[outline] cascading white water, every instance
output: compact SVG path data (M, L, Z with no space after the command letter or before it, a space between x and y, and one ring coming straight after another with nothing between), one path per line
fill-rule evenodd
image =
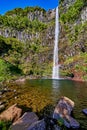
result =
M59 71L58 58L58 46L59 32L59 18L58 7L56 8L56 12L55 25L55 38L54 49L53 62L53 68L52 75L52 79L59 79Z

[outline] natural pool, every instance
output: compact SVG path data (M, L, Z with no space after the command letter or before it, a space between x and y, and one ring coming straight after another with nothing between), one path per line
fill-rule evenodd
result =
M8 107L9 106L15 104L13 103L17 103L23 108L25 108L25 110L29 110L28 109L39 113L39 112L43 114L46 110L48 114L50 109L51 110L52 107L54 107L58 99L62 96L66 96L73 100L75 103L75 107L73 113L74 118L80 123L81 127L80 129L83 130L87 130L87 116L86 116L82 113L82 109L87 108L87 82L79 82L68 80L60 80L42 79L33 80L26 80L26 82L25 83L13 84L9 85L10 89L14 89L14 93L12 92L7 93L5 98L6 98Z

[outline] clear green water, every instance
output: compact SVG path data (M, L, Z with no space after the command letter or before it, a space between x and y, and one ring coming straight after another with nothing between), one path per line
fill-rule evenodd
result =
M36 112L42 112L42 115L46 110L49 111L53 105L53 107L54 107L56 103L61 96L66 96L73 100L75 103L75 107L73 111L73 115L76 120L80 123L81 127L80 129L83 130L87 130L87 116L86 116L82 113L82 109L87 108L87 82L77 82L69 80L53 80L47 79L49 80L43 79L40 79L36 80L27 80L25 83L17 85L18 84L16 84L9 86L13 89L16 89L17 92L11 94L10 92L7 96L8 104L11 105L14 103L18 103L21 106L28 109L31 109ZM16 97L18 98L15 98Z

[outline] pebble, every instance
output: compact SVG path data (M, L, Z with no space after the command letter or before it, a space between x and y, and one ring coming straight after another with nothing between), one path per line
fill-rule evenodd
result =
M0 95L4 94L2 93L4 92L0 91Z
M19 97L14 97L16 99Z
M4 104L2 103L4 102L0 101L0 105Z
M5 107L5 105L0 105L0 111L4 109Z
M16 92L16 90L13 91Z

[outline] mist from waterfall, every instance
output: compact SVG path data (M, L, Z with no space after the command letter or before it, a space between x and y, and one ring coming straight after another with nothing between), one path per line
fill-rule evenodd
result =
M53 68L52 75L52 79L59 79L59 71L58 58L58 47L59 33L59 14L58 7L56 8L56 12L55 25L55 35L54 48L53 61Z

